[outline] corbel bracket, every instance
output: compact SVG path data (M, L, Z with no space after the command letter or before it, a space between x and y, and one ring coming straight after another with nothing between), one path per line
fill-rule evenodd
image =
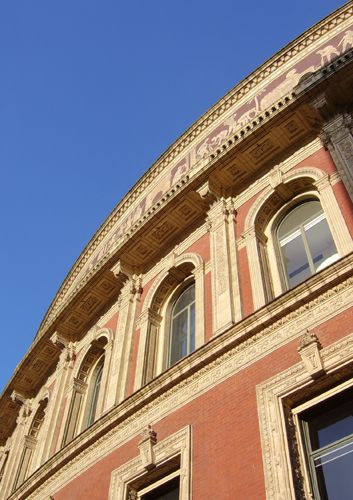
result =
M316 335L308 330L302 335L300 341L298 351L303 361L305 367L307 371L312 378L316 378L320 376L324 373L324 369L322 360L320 352L321 346L318 339Z
M138 445L140 453L141 462L144 469L149 470L155 467L155 461L154 446L157 441L157 436L156 432L152 428L150 424L146 429L144 429L141 435L141 439Z

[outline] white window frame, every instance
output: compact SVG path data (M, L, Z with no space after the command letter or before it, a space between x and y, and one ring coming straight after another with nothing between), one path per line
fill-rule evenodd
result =
M273 242L277 245L281 266L281 274L286 290L294 289L294 286L291 287L289 283L289 278L285 266L283 252L281 247L291 241L298 236L301 236L309 266L311 275L308 279L322 270L323 268L319 269L315 269L312 259L311 252L305 231L323 220L325 220L329 225L327 218L320 201L317 196L313 197L305 197L293 198L297 202L290 201L290 207L281 210L276 216L277 223L273 226L272 235ZM292 213L298 207L311 202L316 202L320 205L322 212L311 220L299 224L297 229L293 231L288 235L280 240L278 235L278 231L284 219ZM330 227L329 228L330 234L336 248L335 260L339 260L340 256L338 252L336 243L334 240ZM330 260L330 264L334 262L334 260ZM304 280L297 284L301 284Z
M315 383L304 362L300 362L257 386L257 398L266 492L266 498L273 500L293 500L297 499L294 485L292 465L290 456L287 424L284 408L284 402L298 394L302 397ZM314 498L311 486L310 476L306 459L306 453L301 436L298 418L298 414L345 389L353 386L353 378L343 383L325 391L316 397L308 397L307 402L291 409L291 413L294 423L294 431L298 446L299 465L303 478L303 483L305 498ZM320 355L327 376L336 373L338 369L342 369L353 361L353 332L342 339L321 350Z
M333 397L353 387L353 379L350 379L308 401L292 409L292 413L298 437L298 449L300 457L300 462L305 472L304 477L306 485L306 489L312 493L314 499L316 492L316 481L312 476L310 469L307 446L302 431L303 424L301 415L304 411L312 409L319 404L329 400Z
M137 492L137 498L140 499L146 494L149 493L159 487L173 479L177 477L180 477L180 470L177 470L170 474L163 477L152 484L144 488ZM180 489L180 484L179 486L179 491Z
M180 466L178 470L166 475L147 487L141 488L138 492L138 499L142 495L175 477L180 476L180 487L179 500L191 500L191 427L187 426L161 441L157 442L153 447L156 468L168 463L172 459L179 456L180 460ZM127 497L130 485L136 480L148 475L148 471L143 467L143 463L140 455L138 455L112 472L108 500L127 500Z

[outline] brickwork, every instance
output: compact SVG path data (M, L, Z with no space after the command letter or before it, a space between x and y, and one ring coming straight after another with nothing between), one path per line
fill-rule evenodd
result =
M180 500L228 499L287 500L313 498L318 478L307 467L309 452L301 441L299 404L315 405L314 399L345 384L352 388L353 337L352 324L353 292L353 220L352 201L353 127L351 89L353 84L352 27L353 2L349 2L266 63L266 74L258 70L237 89L239 102L215 105L221 120L206 112L203 124L190 129L188 152L181 162L182 147L176 143L172 167L166 159L163 172L158 163L117 208L90 243L55 298L37 338L0 399L0 498L14 500L50 498L57 500L136 500L157 482L180 476ZM280 240L279 231L283 220L301 205L317 211L301 219ZM305 257L292 256L294 271L288 271L283 247L302 238ZM326 227L315 240L320 252L314 255L305 230ZM308 275L293 284L290 280L308 268ZM232 106L244 113L237 117Z

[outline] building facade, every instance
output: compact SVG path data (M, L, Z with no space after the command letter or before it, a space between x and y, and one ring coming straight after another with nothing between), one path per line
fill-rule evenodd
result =
M199 119L147 172L110 215L78 259L54 299L29 350L0 398L0 497L6 499L109 500L300 499L347 499L352 497L353 433L353 337L352 316L353 294L353 115L353 2L349 2L286 47L249 76Z

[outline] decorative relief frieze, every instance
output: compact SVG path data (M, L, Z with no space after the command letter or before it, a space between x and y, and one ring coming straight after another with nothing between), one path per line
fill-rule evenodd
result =
M310 30L281 53L239 85L208 113L184 136L175 145L169 153L163 156L161 161L157 163L139 183L133 194L124 200L106 222L68 277L59 293L57 298L43 324L40 333L44 330L63 304L71 290L89 274L115 250L121 238L130 234L129 228L137 227L152 207L169 190L178 189L186 178L195 174L204 166L205 158L222 145L238 129L245 126L247 121L252 119L259 113L291 90L305 73L316 70L337 54L341 54L350 49L352 34L350 27L352 8L349 4ZM159 181L143 198L142 193L155 179ZM268 138L266 143L260 145L261 153L266 149L273 147ZM190 148L190 144L200 134L204 135L199 143ZM186 146L190 149L184 158L177 157ZM213 130L209 130L210 125L218 121L218 125ZM191 158L195 158L196 163L191 164Z

